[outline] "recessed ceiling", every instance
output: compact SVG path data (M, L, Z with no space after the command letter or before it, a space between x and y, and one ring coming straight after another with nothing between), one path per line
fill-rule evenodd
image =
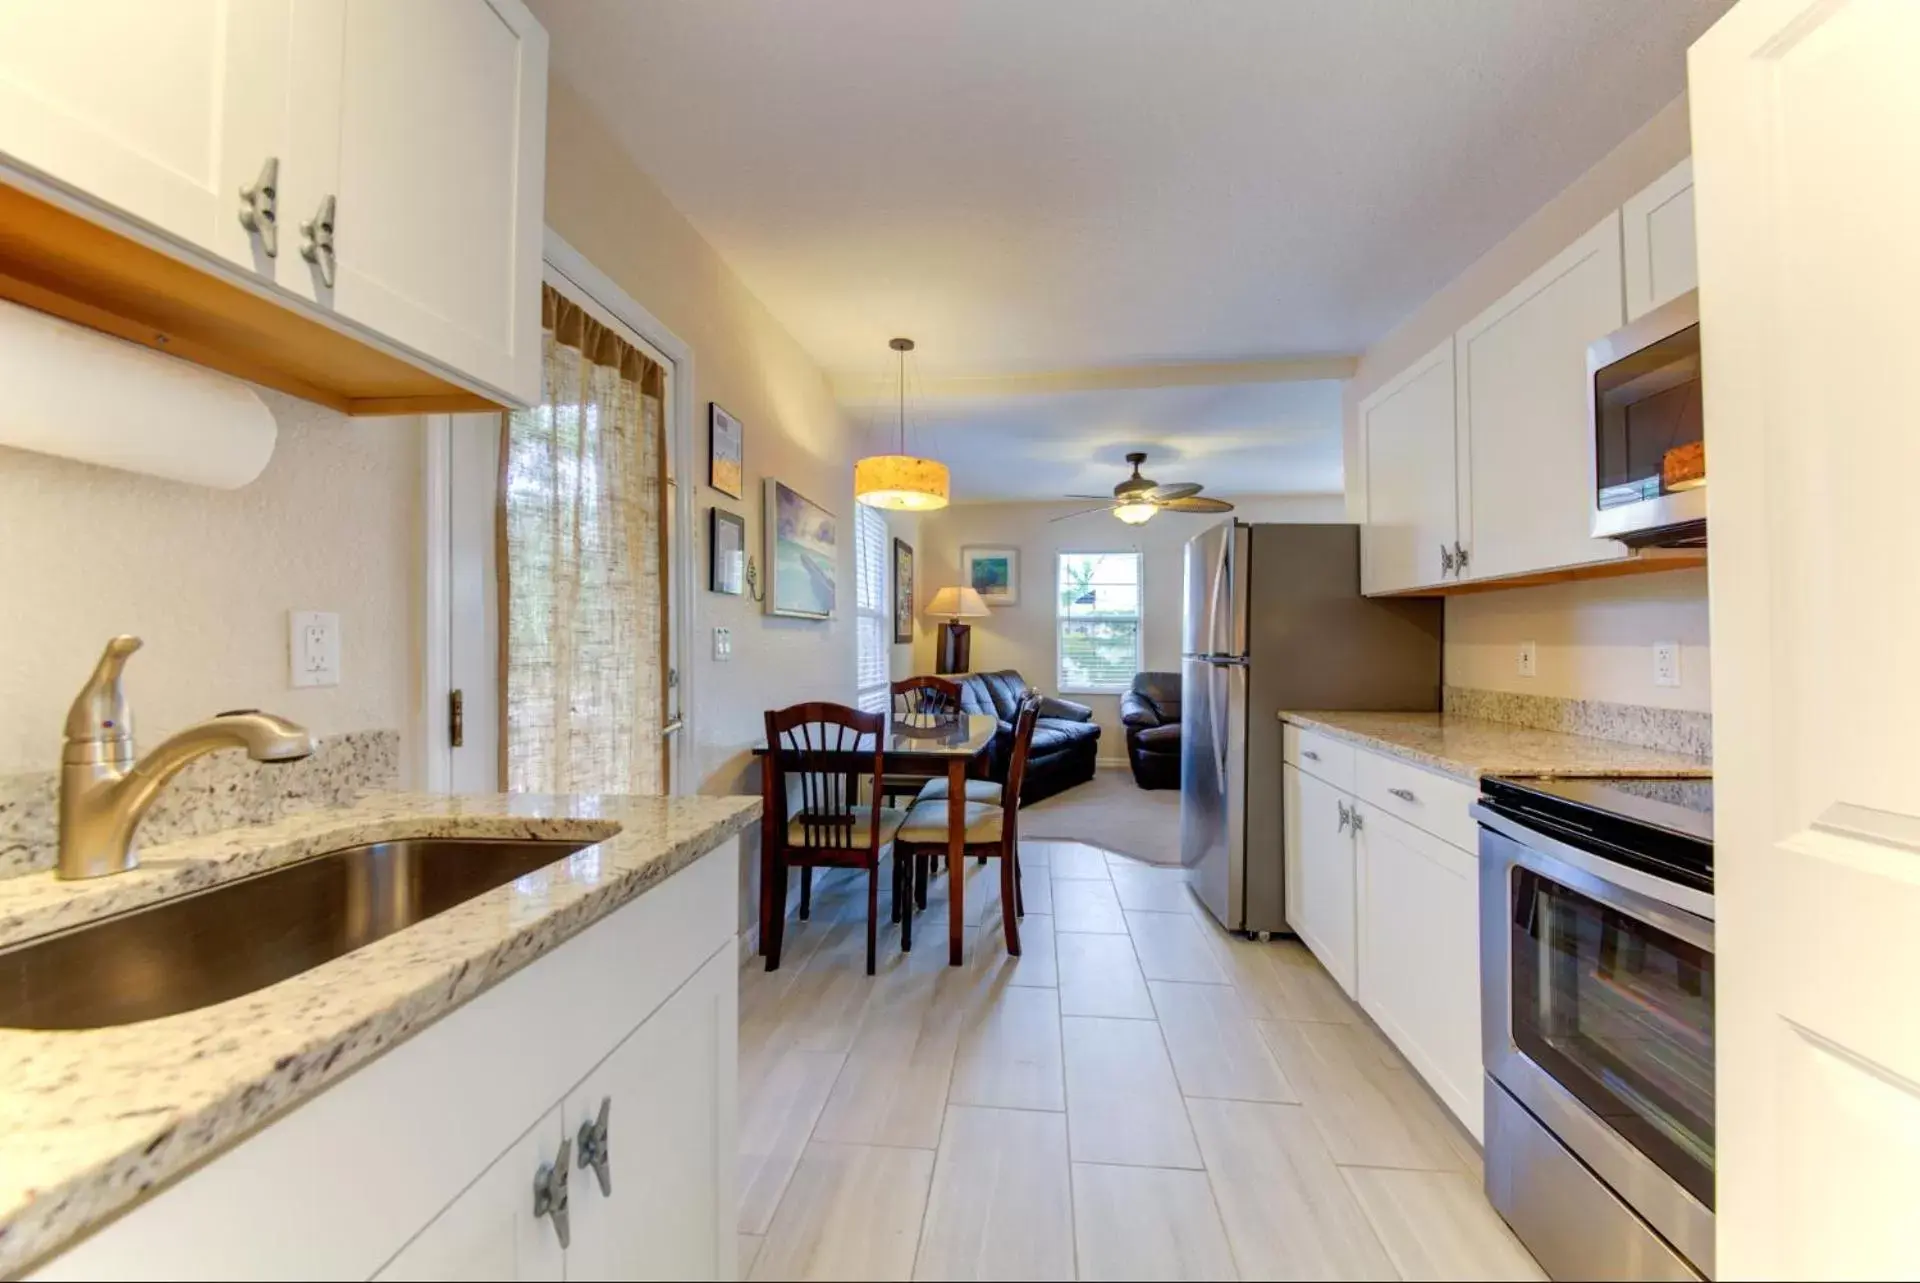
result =
M1162 483L1197 482L1214 496L1341 491L1341 383L1329 380L908 400L907 449L931 454L950 465L955 501L1058 499L1067 494L1107 495L1130 474L1125 454L1139 449L1150 454L1143 474ZM895 405L867 402L849 407L870 450L893 451L898 444Z
M534 0L551 34L555 71L590 101L634 157L829 373L876 371L894 334L914 335L929 374L975 374L1361 351L1682 91L1685 49L1730 0L1181 0L950 0L939 4L881 0Z

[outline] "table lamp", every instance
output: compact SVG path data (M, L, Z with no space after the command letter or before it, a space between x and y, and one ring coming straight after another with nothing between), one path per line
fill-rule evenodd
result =
M969 586L939 588L929 603L927 613L931 616L949 616L948 622L940 626L937 635L936 673L942 675L970 672L970 626L961 620L986 617L990 613L988 607L977 591Z

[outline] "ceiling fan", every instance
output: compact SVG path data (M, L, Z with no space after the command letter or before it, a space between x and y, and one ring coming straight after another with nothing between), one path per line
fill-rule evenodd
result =
M1178 483L1162 485L1142 476L1140 468L1148 456L1143 451L1127 454L1126 459L1133 467L1132 475L1114 487L1112 500L1108 501L1103 496L1070 495L1066 498L1099 501L1102 506L1053 518L1055 522L1099 511L1108 511L1127 524L1143 524L1160 511L1199 513L1223 513L1232 511L1234 505L1226 501L1200 497L1202 486L1194 483Z

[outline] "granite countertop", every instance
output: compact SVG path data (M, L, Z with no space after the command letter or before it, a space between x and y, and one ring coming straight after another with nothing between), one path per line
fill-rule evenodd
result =
M61 883L48 872L0 881L0 947L344 847L402 837L457 836L596 840L596 844L342 957L257 992L209 1007L139 1024L75 1032L0 1031L0 1276L10 1276L115 1215L151 1188L207 1159L661 882L757 819L760 802L750 797L480 796L386 794L349 806L150 847L138 871L81 883Z
M1713 774L1710 760L1617 742L1435 712L1301 712L1285 710L1280 719L1474 783L1485 775L1565 776L1603 774L1659 778L1702 778Z

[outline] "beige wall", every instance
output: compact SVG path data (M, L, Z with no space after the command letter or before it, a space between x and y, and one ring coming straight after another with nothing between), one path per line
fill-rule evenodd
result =
M421 443L417 419L350 419L318 406L261 389L280 427L276 452L261 479L237 491L219 491L0 448L0 576L8 619L0 629L0 774L55 770L65 712L109 635L131 631L147 643L126 670L141 745L221 710L254 706L281 713L322 734L377 728L414 730L417 575ZM287 613L295 608L337 611L342 620L342 683L335 688L290 688Z
M1445 670L1448 683L1548 695L1704 710L1708 709L1707 575L1696 571L1485 593L1450 599L1446 611ZM1682 95L1482 257L1365 353L1344 394L1346 476L1359 478L1357 408L1362 399L1504 295L1516 283L1690 153L1686 99ZM1652 685L1653 643L1672 639L1684 644L1681 688ZM1515 652L1526 639L1537 642L1539 676L1530 680L1515 675ZM1360 495L1349 495L1349 510L1361 516Z
M758 777L748 750L761 735L763 710L807 699L852 700L854 681L852 498L853 438L820 370L624 151L570 86L558 79L550 87L546 218L548 225L693 349L698 446L684 474L694 482L698 580L692 670L695 683L696 767L704 792L756 790ZM839 617L827 623L771 618L748 597L705 592L707 510L716 503L746 517L749 549L763 569L761 482L775 476L841 517ZM707 402L716 400L745 424L746 497L736 502L705 486ZM714 662L709 631L718 625L732 628L733 659Z
M910 672L934 672L934 631L941 620L926 617L923 605L939 587L960 583L960 549L970 545L1014 546L1021 550L1020 604L996 609L988 619L973 621L971 659L975 670L1018 669L1034 687L1056 694L1053 578L1056 554L1063 551L1140 551L1144 558L1144 666L1151 671L1179 669L1183 582L1183 547L1189 538L1222 518L1163 515L1140 527L1129 527L1106 515L1090 515L1054 524L1052 517L1084 510L1075 503L990 503L958 505L920 517L916 557L919 609ZM1237 516L1245 520L1307 522L1344 520L1341 495L1239 497ZM1101 753L1107 760L1124 760L1124 738L1119 728L1118 697L1109 695L1068 696L1093 707L1103 728Z

